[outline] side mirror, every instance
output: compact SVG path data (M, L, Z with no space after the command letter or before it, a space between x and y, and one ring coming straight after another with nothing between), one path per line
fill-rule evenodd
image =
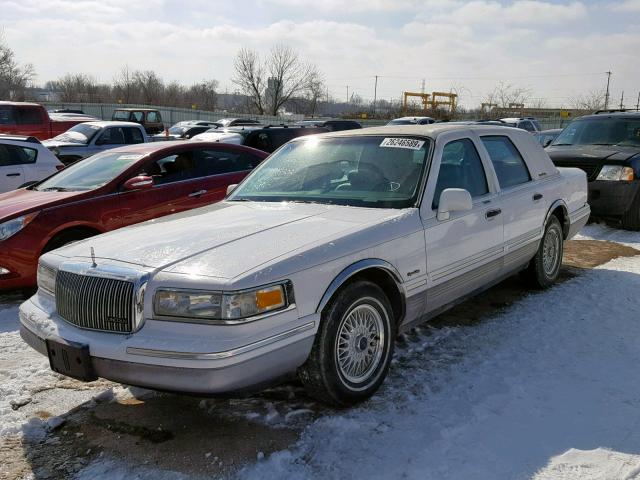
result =
M437 219L441 221L450 219L450 212L463 211L469 211L473 207L471 195L467 190L456 188L449 188L442 191L440 197L438 206Z
M123 190L129 191L136 190L140 190L152 188L154 184L154 179L150 176L141 175L128 179L123 185Z
M226 194L227 196L234 191L238 184L231 184L227 186Z
M552 139L550 138L544 141L542 146L544 147L542 148L545 148L551 144L552 143Z

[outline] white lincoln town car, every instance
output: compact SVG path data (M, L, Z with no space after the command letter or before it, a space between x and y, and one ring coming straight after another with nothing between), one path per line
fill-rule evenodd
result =
M396 335L515 273L522 272L534 287L545 288L555 282L562 262L563 244L585 224L589 215L585 173L577 169L557 169L529 132L498 126L436 124L371 128L298 138L281 147L219 203L94 237L45 254L39 261L37 293L20 307L21 333L27 343L49 358L51 369L86 382L101 377L127 384L172 391L211 394L250 390L296 373L312 396L335 405L351 405L373 395L388 373Z

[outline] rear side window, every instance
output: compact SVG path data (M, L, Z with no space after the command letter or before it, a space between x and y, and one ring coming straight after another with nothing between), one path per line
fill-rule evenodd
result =
M452 141L446 144L443 150L436 188L434 195L433 208L437 209L442 191L448 188L461 188L467 190L473 198L487 194L489 191L483 164L473 142L469 138Z
M527 131L532 132L536 131L534 125L529 121L522 121L519 126L523 129Z
M106 129L101 136L97 141L96 144L101 145L116 145L125 144L125 138L124 129L120 127L112 127Z
M260 131L258 132L252 132L248 137L245 144L250 147L258 149L267 152L271 152L276 149L272 147L271 141L268 134L264 131Z
M32 125L41 123L41 113L40 109L32 107L17 107L16 110L16 124L27 124Z
M198 165L199 176L206 176L224 174L244 171L249 169L246 161L242 158L243 156L240 152L236 152L220 150L201 150L196 152L196 161Z
M37 156L37 150L29 148L12 145L0 145L0 167L35 163Z
M149 112L147 112L147 122L150 123L156 123L160 121L159 119L159 115L157 112L153 111Z
M137 122L142 123L144 119L144 115L143 112L135 111L137 112L132 112L132 119L130 120Z
M133 144L144 143L143 135L139 128L129 127L123 129L125 134L125 139L127 144Z
M483 136L481 138L492 162L501 188L504 189L525 183L531 180L530 173L520 153L510 139L505 136Z

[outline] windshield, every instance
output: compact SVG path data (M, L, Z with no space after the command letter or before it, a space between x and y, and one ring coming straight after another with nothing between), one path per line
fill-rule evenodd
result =
M43 191L51 190L60 191L79 191L92 190L100 187L108 183L135 163L144 156L143 154L122 152L104 152L92 156L78 162L68 167L34 187L34 190Z
M53 138L53 140L67 142L82 144L88 144L93 137L101 128L101 126L82 123L75 126L63 133Z
M405 208L415 205L421 179L427 159L430 139L402 136L361 136L319 139L311 135L303 140L290 142L277 151L240 185L230 197L230 201L259 201L272 202L291 201L385 208Z
M569 124L560 134L552 145L609 145L632 146L640 146L640 118L623 118L592 118L581 120L577 120Z

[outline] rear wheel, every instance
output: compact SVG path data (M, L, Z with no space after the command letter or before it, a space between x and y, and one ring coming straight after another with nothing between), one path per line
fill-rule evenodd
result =
M309 393L321 401L338 406L348 406L365 400L372 396L382 383L388 371L393 351L396 327L391 306L385 294L376 284L366 281L357 281L345 287L323 312L320 328L318 332L309 358L299 370L299 377Z
M555 215L551 215L546 225L544 234L535 257L531 261L527 269L524 274L531 285L537 288L546 288L553 284L557 280L562 262L563 254L563 242L564 240L562 227L559 220Z

